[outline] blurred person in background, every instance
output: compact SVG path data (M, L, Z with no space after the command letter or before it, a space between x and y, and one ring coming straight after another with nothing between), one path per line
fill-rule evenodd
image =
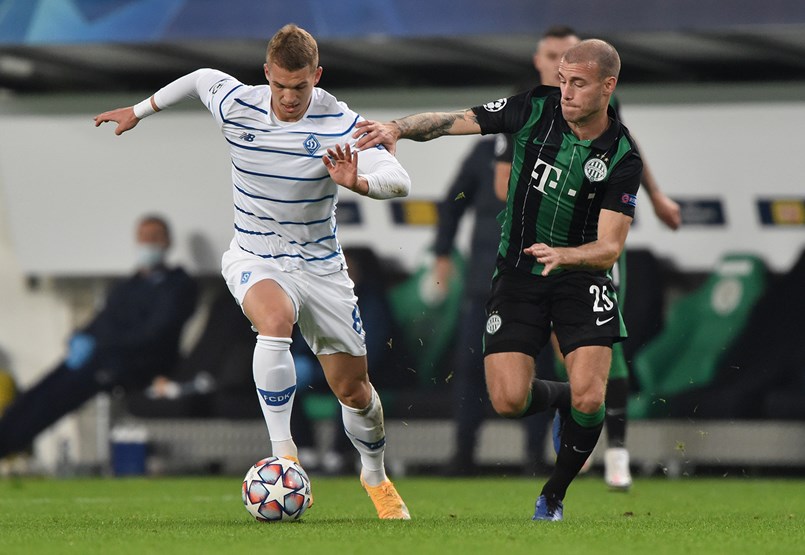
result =
M229 145L231 159L235 235L222 260L222 271L230 290L257 333L253 362L256 391L269 434L273 455L299 460L290 425L297 380L291 350L293 325L298 322L301 333L321 363L329 386L341 404L344 430L362 459L361 483L382 519L410 519L407 507L386 474L384 459L386 437L381 401L368 377L364 327L336 232L335 204L341 187L370 198L385 199L408 195L411 179L396 159L382 147L358 153L350 134L360 116L317 85L322 75L317 43L308 32L291 23L278 31L269 42L263 69L268 85L249 86L216 69L200 69L173 81L139 104L96 115L95 125L115 121L117 136L134 128L143 119L189 98L199 99L211 113Z
M64 359L34 386L16 396L0 418L0 458L26 448L40 432L99 393L117 387L132 390L146 388L155 376L170 372L178 362L180 337L185 324L195 310L197 299L196 282L181 267L168 267L166 257L171 245L171 234L167 221L160 216L148 215L139 220L136 230L136 269L134 274L114 285L107 296L104 307L96 314L89 324L73 333L68 342L68 351Z
M14 398L18 393L15 379L11 371L11 364L9 359L5 352L0 347L0 417L2 417L4 411L12 402ZM22 472L15 469L16 464L20 464L25 465L25 457L28 453L19 452L17 457L11 456L0 458L0 476L7 476L13 473L18 474Z
M495 156L503 136L480 139L462 161L455 177L438 207L439 214L434 245L435 262L433 277L438 287L446 290L456 270L452 257L456 237L462 218L469 213L474 214L464 298L455 358L455 369L451 382L454 396L455 450L444 469L444 474L458 476L479 474L476 450L479 430L489 403L484 384L482 338L486 320L485 307L497 255L499 241L497 216L505 207L505 203L496 197L494 186ZM542 449L550 416L545 412L523 421L527 432L525 474L545 473ZM550 363L550 350L543 350L548 355Z
M0 347L0 417L6 408L10 405L17 393L17 389L16 382L12 374L10 362L4 350Z
M628 365L621 344L615 343L613 347L612 362L607 388L605 425L607 432L608 447L604 455L604 482L614 490L628 490L632 484L628 451L626 447L627 401L630 390ZM563 54L569 48L579 43L580 39L572 28L565 26L557 26L547 29L538 42L533 58L533 64L538 74L541 85L559 87L559 64ZM655 214L669 229L676 230L681 225L680 206L662 192L647 163L642 151L643 161L642 187L649 195ZM508 192L512 163L513 148L510 135L502 135L503 146L499 150L495 172L495 189L498 199L505 200ZM617 289L620 305L624 305L626 289L626 256L624 251L612 271L613 284ZM557 363L556 374L567 378L563 358L554 337L553 340ZM613 94L609 103L620 120L620 111L617 99ZM593 461L589 458L582 471L587 471Z

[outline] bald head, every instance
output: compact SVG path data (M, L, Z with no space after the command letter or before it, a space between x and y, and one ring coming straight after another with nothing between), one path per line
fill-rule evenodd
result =
M563 57L563 61L569 64L596 64L599 76L602 80L611 77L618 78L621 65L619 55L613 46L603 40L597 39L588 39L582 41L571 47L566 51Z

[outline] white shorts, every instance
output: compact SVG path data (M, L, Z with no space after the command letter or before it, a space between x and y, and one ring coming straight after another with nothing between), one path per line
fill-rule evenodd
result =
M232 294L241 306L247 291L257 282L270 278L279 284L292 301L295 313L295 319L305 340L315 355L346 353L355 356L366 355L365 336L353 284L345 269L326 275L318 275L301 270L283 271L277 263L244 252L234 244L222 257L222 274Z

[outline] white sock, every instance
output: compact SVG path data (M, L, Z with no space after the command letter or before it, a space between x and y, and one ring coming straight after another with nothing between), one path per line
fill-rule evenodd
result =
M291 339L258 335L255 347L253 361L253 374L259 400L267 427L272 446L272 455L277 456L287 456L298 457L297 448L292 439L290 426L291 416L296 387L296 377L294 363L290 351Z
M342 415L345 432L352 443L359 452L362 465L362 477L370 486L376 486L387 479L384 466L385 437L383 411L379 397L371 384L372 392L370 403L364 409L355 409L342 404Z

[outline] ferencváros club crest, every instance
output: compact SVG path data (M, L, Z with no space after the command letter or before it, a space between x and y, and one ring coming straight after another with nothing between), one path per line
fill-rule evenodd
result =
M600 182L606 177L607 171L607 167L604 161L599 158L590 158L584 165L584 174L590 182Z
M502 319L499 314L493 312L488 318L486 325L486 332L490 335L494 335L500 328L502 324Z

